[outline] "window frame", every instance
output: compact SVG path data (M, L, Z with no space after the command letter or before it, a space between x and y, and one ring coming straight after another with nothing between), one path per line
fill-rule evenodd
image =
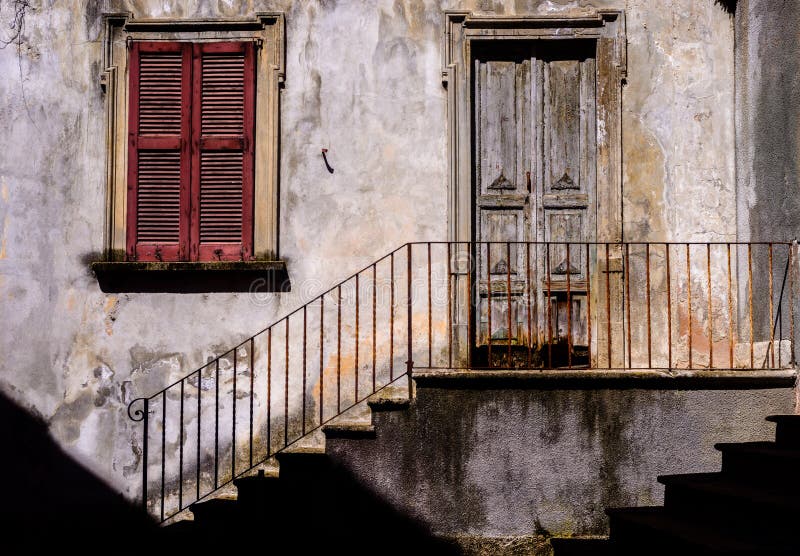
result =
M279 94L284 82L285 52L285 21L281 12L261 12L250 18L205 20L135 19L130 12L104 14L104 37L101 85L105 92L106 148L106 203L104 233L104 259L111 262L128 261L128 219L130 95L129 56L131 42L160 42L211 43L251 41L255 43L255 77L254 126L252 138L253 162L253 185L250 259L257 261L277 260L279 251L278 238L279 114ZM189 255L180 259L197 261L199 257Z

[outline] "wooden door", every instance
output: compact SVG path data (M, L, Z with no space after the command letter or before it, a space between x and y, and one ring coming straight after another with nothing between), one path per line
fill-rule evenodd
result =
M476 262L475 279L476 318L474 364L504 367L582 365L588 356L586 294L589 275L587 246L576 244L595 241L596 128L594 43L589 41L540 41L476 52L474 60L473 97ZM569 247L560 242L577 242Z

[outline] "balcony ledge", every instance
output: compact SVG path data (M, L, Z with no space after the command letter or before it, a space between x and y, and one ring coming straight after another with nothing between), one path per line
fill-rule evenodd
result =
M109 293L140 292L201 293L208 292L250 292L257 293L290 291L290 287L285 260L265 261L154 262L91 262L90 267L96 276L102 291Z
M679 390L750 389L793 388L798 376L797 369L763 370L698 370L666 369L556 370L469 370L415 369L413 376L417 386L425 388L464 389L533 389L537 390L568 389L582 390L593 389L656 389Z

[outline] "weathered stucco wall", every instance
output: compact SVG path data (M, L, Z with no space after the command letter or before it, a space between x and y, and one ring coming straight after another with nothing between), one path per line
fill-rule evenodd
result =
M736 97L738 231L741 238L754 241L794 240L800 235L800 197L798 193L798 157L800 153L800 114L796 108L797 92L800 87L800 5L796 2L781 2L754 0L739 0L736 13Z
M417 399L407 411L375 412L376 439L362 440L328 439L326 449L331 458L351 471L358 481L400 510L421 520L437 534L486 537L607 535L606 507L658 505L663 502L663 488L655 479L662 474L718 471L722 460L713 443L772 439L775 427L763 420L767 412L793 412L794 397L792 388L741 390L648 389L646 379L631 388L605 387L597 380L580 388L563 381L563 388L538 388L536 377L527 383L518 380L512 388L491 377L482 386L472 386L469 379L449 379L418 386Z
M0 154L0 319L2 323L0 388L47 421L55 438L95 471L131 496L138 492L140 447L139 426L129 422L124 407L134 397L158 390L374 258L407 241L446 238L447 213L446 96L441 84L441 37L444 9L474 10L495 14L573 12L596 7L623 8L627 15L629 69L623 99L624 217L626 239L732 239L735 235L732 114L733 36L731 16L712 0L495 1L308 1L112 1L32 0L18 42L0 50ZM232 17L262 11L286 11L286 85L281 98L280 253L287 262L293 291L279 294L103 294L87 265L102 254L105 198L105 136L103 95L100 88L103 12L132 11L136 17ZM0 31L8 33L12 3L1 0ZM328 173L319 154L324 146L336 173Z

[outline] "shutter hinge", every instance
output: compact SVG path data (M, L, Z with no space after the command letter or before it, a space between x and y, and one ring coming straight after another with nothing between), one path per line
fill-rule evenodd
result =
M259 38L258 37L255 41L255 44L256 48L261 49L263 46L263 39Z
M131 36L127 36L126 39L126 47L129 51L132 47L132 45L133 41Z

